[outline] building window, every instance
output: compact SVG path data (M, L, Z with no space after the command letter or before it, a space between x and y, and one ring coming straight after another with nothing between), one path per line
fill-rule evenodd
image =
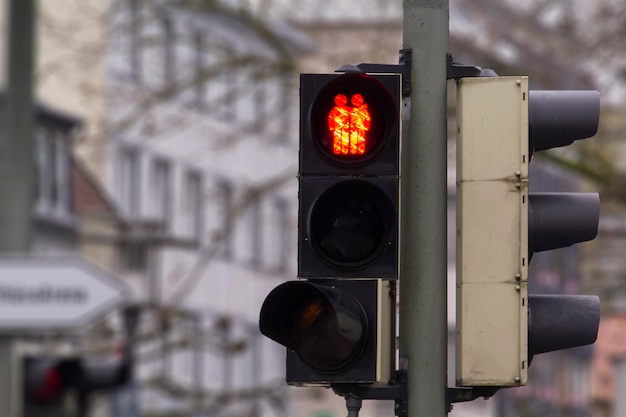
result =
M205 72L206 61L205 54L205 41L203 33L199 32L194 35L194 103L196 108L200 109L204 106L207 92L205 87L207 86Z
M245 234L247 256L246 256L248 264L253 267L257 267L261 265L261 259L262 255L261 246L262 238L261 205L261 201L257 193L251 190L245 198L246 202L244 214L244 221L243 225L245 229L244 236Z
M126 148L121 150L117 160L117 178L116 185L120 208L122 212L127 218L132 219L137 218L139 214L140 204L140 176L139 153L137 149L131 148Z
M172 198L171 173L171 167L170 162L163 159L155 159L152 163L150 185L150 213L155 220L161 222L162 230L165 231L169 230L171 220Z
M69 218L71 214L70 194L69 163L69 152L61 134L49 128L41 128L37 130L37 158L38 170L37 207L45 215L58 218Z
M175 51L176 45L176 39L174 26L170 18L164 16L161 20L162 31L163 35L163 55L162 59L163 71L163 89L165 90L173 86L176 67L176 55Z
M218 240L219 249L218 253L221 258L226 259L231 259L233 255L233 226L236 214L234 211L234 188L231 182L227 180L220 180L217 184L217 201L218 213L216 218L218 227Z
M204 212L203 195L203 181L202 174L197 171L188 171L185 177L184 194L185 192L184 201L185 234L192 237L195 240L199 240L202 238L204 225L203 216Z
M120 244L119 249L121 267L126 271L133 272L142 272L147 268L148 258L148 245L144 242L127 241Z
M234 385L238 388L251 389L260 385L261 378L260 373L260 365L262 361L260 349L260 340L261 336L256 328L240 322L236 329L234 329L232 338L234 343L244 346L236 357L233 369L233 379Z
M139 6L139 0L129 0L129 26L128 24L129 32L129 59L131 75L131 79L134 83L139 84L141 83L141 78L142 70L141 59L142 39Z
M218 83L221 85L221 90L222 94L218 97L219 102L216 108L219 109L219 119L225 122L232 122L236 120L236 112L237 80L236 73L231 69L227 69L220 75Z
M254 88L253 101L253 126L254 130L259 131L263 131L265 125L266 109L267 102L266 91L266 86L264 82L258 82Z
M279 143L283 144L287 143L291 135L291 131L293 124L293 122L291 118L292 112L284 111L280 113L282 115L281 119L281 127L278 132L277 139ZM291 108L292 101L290 96L291 90L289 82L286 79L280 83L279 90L280 91L279 98L279 103L280 109L287 109Z

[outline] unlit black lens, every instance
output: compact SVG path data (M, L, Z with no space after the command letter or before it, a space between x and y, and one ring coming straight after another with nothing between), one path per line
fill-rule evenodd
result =
M389 229L388 224L390 204L388 199L379 189L364 181L346 181L328 189L315 204L310 217L310 232L313 246L317 253L329 262L338 266L351 267L358 267L366 264L376 257L384 248L388 239Z
M359 355L362 350L365 331L364 327L364 316L359 317L358 311L353 311L340 305L333 305L325 297L321 296L313 299L305 305L296 318L295 323L296 352L307 365L321 372L331 372L340 370L350 364Z

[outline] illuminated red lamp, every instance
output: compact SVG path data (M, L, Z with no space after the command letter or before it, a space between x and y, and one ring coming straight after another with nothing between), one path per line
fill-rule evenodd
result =
M347 96L340 93L335 96L335 107L333 107L328 116L328 128L332 133L333 137L332 152L336 155L362 155L366 154L367 146L367 133L370 128L370 123L371 119L367 104L360 93L352 94L349 105Z
M309 127L304 133L327 160L344 165L363 165L378 155L386 146L389 139L393 140L398 119L397 97L393 97L390 86L382 83L379 78L366 74L353 73L331 76L326 83L314 92L315 97L310 101L311 105L308 117L303 126ZM397 148L395 142L390 155L397 154Z
M42 383L34 388L31 394L33 399L41 403L47 403L55 400L63 393L64 385L61 374L59 369L55 368L49 368L44 374Z

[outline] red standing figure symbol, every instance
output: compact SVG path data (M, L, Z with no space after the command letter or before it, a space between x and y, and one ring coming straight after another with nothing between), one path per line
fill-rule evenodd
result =
M363 155L366 151L366 145L367 133L370 128L370 113L362 95L357 93L351 96L349 106L347 96L343 94L339 94L335 96L335 105L329 113L328 118L328 127L333 135L333 143L332 150L335 155Z

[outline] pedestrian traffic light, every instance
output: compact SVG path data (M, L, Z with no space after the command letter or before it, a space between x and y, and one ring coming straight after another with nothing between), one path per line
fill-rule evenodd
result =
M400 124L400 76L396 74L374 75L359 73L338 74L301 74L300 89L299 218L298 229L298 278L307 280L287 282L274 289L266 298L260 313L260 329L264 335L287 347L286 380L291 385L328 386L335 383L352 383L363 384L386 383L392 379L395 371L395 291L398 274L398 231Z
M63 410L65 395L71 391L79 402L78 408L87 408L86 399L91 392L114 389L123 385L131 379L131 362L127 357L121 358L95 358L51 356L29 356L24 358L22 371L24 393L23 398L23 407L26 416L33 415L40 415L44 412Z
M266 336L287 347L286 380L288 384L303 386L327 386L333 383L366 383L387 382L392 378L395 362L395 282L387 280L352 280L289 281L273 289L265 300L260 313L260 330Z
M80 362L75 358L64 358L44 356L29 356L24 358L23 363L23 373L24 405L41 406L55 406L60 404L67 390L75 386L80 377Z
M301 124L300 140L298 277L303 278L381 278L396 279L398 272L399 129L400 75L371 75L359 73L341 74L301 74L300 120Z
M527 77L460 78L457 85L457 284L456 377L458 386L517 386L526 384L528 367L534 354L594 343L599 323L599 299L594 296L559 295L528 295L528 265L534 252L559 248L593 239L597 232L599 213L599 199L596 193L528 193L528 167L534 152L570 144L576 140L594 136L599 120L599 93L594 91L529 91Z

